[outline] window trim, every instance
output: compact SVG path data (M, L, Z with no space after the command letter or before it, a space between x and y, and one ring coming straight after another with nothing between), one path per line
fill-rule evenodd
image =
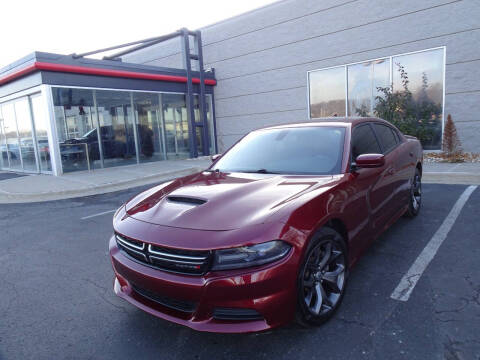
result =
M365 122L363 122L358 124L353 127L351 131L350 150L350 168L356 159L353 159L353 146L354 134L355 130L356 130L363 126L369 126L377 142L377 144L381 152L379 153L383 154L383 147L375 131L373 126L373 122L369 121Z

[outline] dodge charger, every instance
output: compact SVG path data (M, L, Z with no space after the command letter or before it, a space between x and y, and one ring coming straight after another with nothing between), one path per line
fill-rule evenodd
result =
M202 331L221 332L249 332L266 330L295 321L305 326L319 325L333 316L344 296L349 273L370 244L401 216L414 217L419 213L421 202L422 149L417 138L404 135L388 122L375 118L334 118L312 123L290 124L256 130L246 135L227 151L212 157L212 165L204 171L155 186L129 200L116 211L113 221L114 232L108 245L115 275L114 290L117 295L139 308L155 316Z

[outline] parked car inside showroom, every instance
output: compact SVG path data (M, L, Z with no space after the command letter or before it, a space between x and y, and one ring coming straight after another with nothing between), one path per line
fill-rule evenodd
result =
M213 157L213 163L207 170L156 186L134 197L118 209L113 220L114 233L108 245L115 275L114 290L117 295L143 310L158 317L202 331L223 332L246 332L267 330L295 320L304 325L318 325L330 318L339 306L345 292L349 272L370 244L402 215L413 217L419 213L421 201L422 149L418 139L404 135L388 122L375 118L334 118L313 123L291 124L257 130L248 134L222 155Z

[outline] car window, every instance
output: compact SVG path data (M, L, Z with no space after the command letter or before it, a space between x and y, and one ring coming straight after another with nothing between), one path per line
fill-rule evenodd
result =
M359 126L354 129L352 140L352 154L353 160L357 158L360 154L381 153L381 150L374 133L371 127L368 124Z
M388 126L381 124L375 123L374 125L375 131L381 143L382 143L383 153L385 153L395 148L398 142L396 135L395 135L393 130Z
M259 172L285 174L340 174L343 152L345 127L319 126L317 127L298 127L260 130L252 132L241 140L216 162L212 169L224 172Z

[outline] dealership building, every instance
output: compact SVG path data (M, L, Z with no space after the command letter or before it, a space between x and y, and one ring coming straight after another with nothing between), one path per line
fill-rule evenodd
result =
M411 0L397 1L375 0L284 0L206 27L197 32L183 30L165 37L147 39L102 60L89 58L91 54L69 55L35 53L0 70L0 168L8 170L60 174L71 171L86 170L146 162L195 157L224 151L250 130L276 124L314 121L320 117L341 116L371 116L379 111L380 98L409 90L414 107L409 111L430 134L423 143L425 149L440 150L445 120L449 113L455 122L464 151L480 153L480 2L472 0Z

